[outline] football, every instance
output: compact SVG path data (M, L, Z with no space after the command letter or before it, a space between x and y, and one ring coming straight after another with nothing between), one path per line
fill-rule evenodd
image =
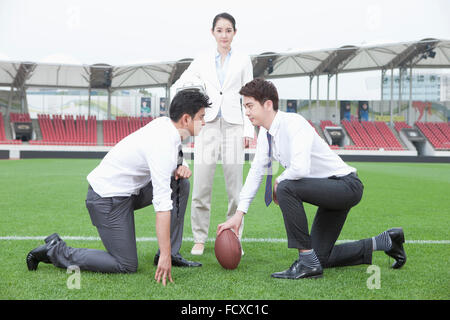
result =
M241 245L239 240L235 233L230 229L226 229L219 234L216 238L215 245L215 255L218 261L223 268L231 270L237 268L240 262L242 253L241 249Z

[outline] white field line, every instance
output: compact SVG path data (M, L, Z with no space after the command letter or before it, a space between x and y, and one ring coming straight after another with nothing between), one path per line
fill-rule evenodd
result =
M259 243L285 243L288 241L286 239L274 238L243 238L240 242ZM3 240L13 241L16 240L44 240L47 236L16 236L0 236L0 241ZM450 240L406 240L406 243L413 244L450 244ZM91 241L98 241L102 240L98 237L92 236L60 236L64 240ZM158 238L154 237L140 237L136 238L137 242L156 242ZM183 241L193 242L193 237L184 237ZM357 240L338 240L337 243L342 243L355 241ZM207 242L214 242L216 238L208 238Z

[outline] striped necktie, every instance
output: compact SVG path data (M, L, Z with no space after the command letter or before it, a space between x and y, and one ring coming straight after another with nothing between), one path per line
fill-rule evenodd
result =
M265 202L266 206L270 206L269 205L272 201L272 165L271 161L272 155L272 136L267 131L267 136L269 148L269 152L268 154L269 158L269 162L267 164L267 169L268 167L266 179L265 196Z

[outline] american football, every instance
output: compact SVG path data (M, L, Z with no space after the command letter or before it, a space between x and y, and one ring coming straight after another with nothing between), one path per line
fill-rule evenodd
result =
M227 229L222 232L216 237L215 246L215 255L218 261L223 268L233 270L239 265L242 253L241 249L241 245L239 239L231 229Z

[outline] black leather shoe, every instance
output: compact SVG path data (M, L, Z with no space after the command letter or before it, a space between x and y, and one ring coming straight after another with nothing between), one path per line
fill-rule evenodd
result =
M189 261L180 256L175 257L175 256L172 255L171 257L172 261L172 266L179 267L200 267L203 265L202 264L197 262L191 261ZM159 259L159 255L157 254L154 259L154 265L158 265Z
M58 238L54 237L56 238L51 239L45 244L38 247L30 251L26 257L26 261L28 269L28 270L33 271L37 269L39 262L50 263L51 263L47 255L47 252L61 240L58 236Z
M397 269L401 268L406 262L406 254L403 245L404 241L405 243L404 233L402 228L394 228L387 230L392 242L392 246L390 250L384 252L389 256L395 259L395 262L392 264L392 268Z
M58 241L61 241L61 239L58 233L53 233L53 234L45 238L44 240L46 244L50 242L55 239Z
M280 272L273 273L271 276L274 278L287 279L292 279L313 278L319 278L323 276L323 271L322 267L310 268L303 264L301 260L296 260L291 266L290 268L284 271Z

